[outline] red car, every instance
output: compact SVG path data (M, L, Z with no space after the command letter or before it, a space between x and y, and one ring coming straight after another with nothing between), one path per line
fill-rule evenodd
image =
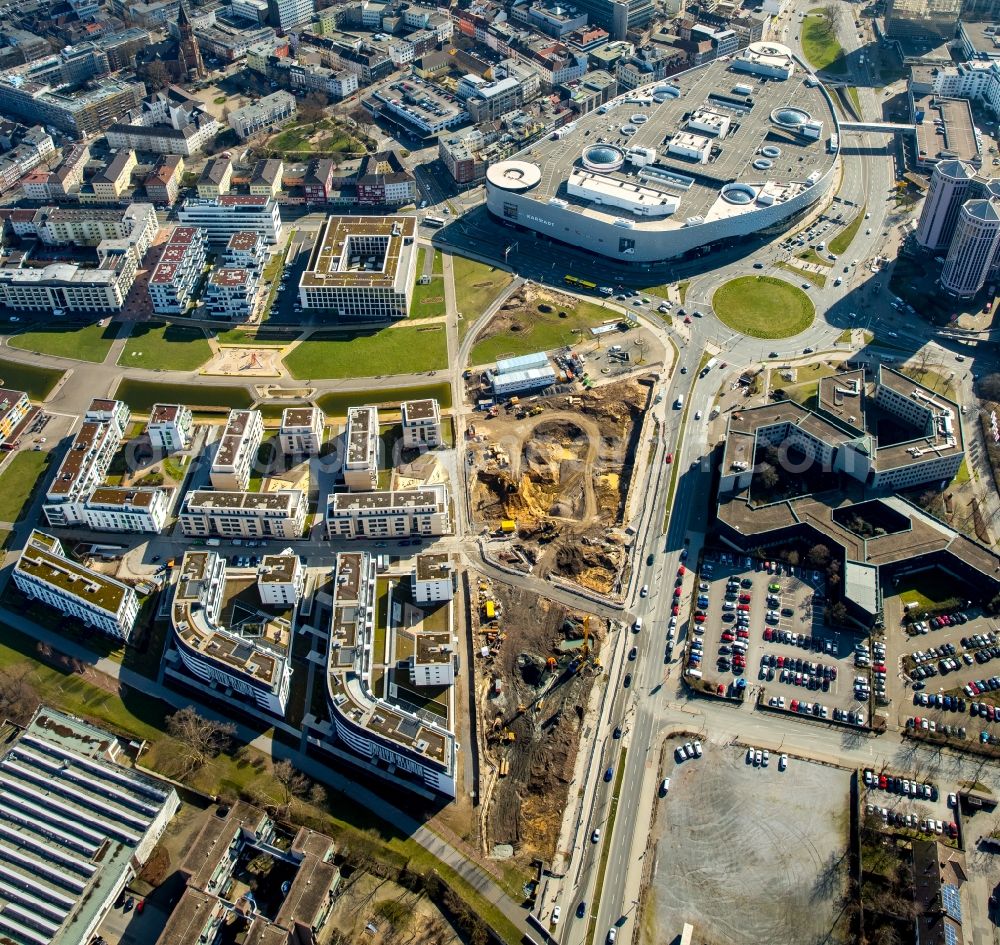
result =
M684 565L680 565L678 569L677 573L679 577L683 577L686 573L686 568Z
M678 616L679 614L679 607L680 606L675 603L672 607L671 611L673 616Z
M694 618L696 623L703 623L707 619L705 614L696 614Z
M768 627L764 629L763 637L765 641L771 641L773 638L773 628Z
M748 604L740 604L737 606L737 610L743 612L747 612L751 609Z
M799 701L797 699L793 699L790 703L790 710L794 712L798 710L799 705Z
M692 320L689 316L685 316L684 320L684 324L688 324L688 325L692 324Z
M674 598L678 598L681 597L682 593L682 589L680 587L676 587L674 591L674 595L673 593Z
M752 600L751 595L747 594L740 594L738 599L741 603L745 603L749 604Z
M885 789L887 785L888 781L887 776L882 773L879 777L879 789Z
M784 666L785 656L778 656L776 660L776 664L778 668L782 668Z
M724 695L725 691L725 689L724 685L720 683L717 687L717 694L720 695Z
M721 640L728 643L734 640L733 634L727 631L721 635Z
M748 631L741 629L737 629L736 633L738 638L740 639L749 640L749 635Z
M666 454L665 461L667 464L671 464L673 461L673 454L674 453L670 452Z

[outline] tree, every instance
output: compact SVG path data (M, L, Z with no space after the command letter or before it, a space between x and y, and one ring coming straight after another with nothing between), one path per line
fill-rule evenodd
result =
M301 99L298 105L298 117L301 122L308 123L319 121L325 116L325 110L329 104L328 96L318 91L314 91Z
M236 732L235 723L211 720L202 716L190 705L167 717L166 721L168 734L180 743L185 764L185 774L202 766L227 748Z
M992 373L983 377L979 382L979 389L983 397L993 401L1000 401L1000 373Z
M351 119L360 133L365 137L369 137L373 124L373 120L372 116L364 106L357 105L347 113L347 117Z
M151 92L159 91L167 87L171 82L171 76L169 71L165 64L159 60L154 60L143 67L142 77Z
M767 462L762 462L757 465L755 477L760 487L766 490L774 489L779 484L779 476L774 466Z
M275 763L273 767L273 775L282 790L282 808L286 811L290 806L293 798L302 797L308 793L310 785L310 779L297 769L287 760L282 760Z
M28 680L28 666L0 671L0 717L19 724L25 724L38 706L40 701L37 692Z
M813 546L807 554L807 561L815 568L822 568L830 561L830 552L828 547L821 543Z
M822 20L824 29L829 32L835 31L838 10L836 6L831 3L822 7L820 11L820 16Z
M327 798L327 793L325 788L319 783L313 782L309 790L308 798L311 805L318 807L322 807L326 804Z

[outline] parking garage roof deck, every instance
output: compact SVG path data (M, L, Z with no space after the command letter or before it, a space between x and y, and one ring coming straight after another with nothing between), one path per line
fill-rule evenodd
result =
M406 254L415 251L416 219L410 216L364 217L331 216L316 241L307 269L302 274L300 285L306 287L392 287L395 283L400 265L405 269ZM352 239L363 241L373 238L384 238L386 248L378 270L350 269L349 246ZM362 257L373 254L361 252Z
M943 97L932 94L914 99L914 112L924 111L924 120L915 125L917 139L918 159L920 163L942 159L954 159L970 162L979 162L981 155L975 133L975 122L970 102L964 99Z
M633 218L625 209L600 207L569 195L566 184L585 146L597 144L600 139L623 148L651 148L657 151L656 168L693 179L688 189L669 188L654 179L643 179L645 187L664 186L665 193L681 198L680 207L667 222L634 217L636 226L658 228L681 227L690 216L705 216L717 201L723 185L737 181L760 183L768 181L805 183L812 173L825 173L836 158L827 152L827 137L836 131L836 117L822 87L805 83L806 73L800 67L789 80L767 79L734 70L730 62L719 60L617 97L609 103L606 115L596 109L576 121L576 130L557 139L538 142L517 156L542 168L541 181L529 194L542 204L555 197L566 201L576 212ZM666 141L686 128L685 115L705 107L731 116L738 128L723 139L712 139L722 153L706 166L666 152ZM771 122L772 110L793 104L824 124L819 140L809 140ZM769 170L757 170L752 165L765 145L777 146L781 152ZM640 176L628 164L612 176L635 182ZM657 87L674 86L682 92L678 97L653 96ZM733 92L736 85L751 85L752 108L746 109L746 96ZM640 125L629 121L633 114L646 118ZM635 132L625 136L620 129L627 124Z

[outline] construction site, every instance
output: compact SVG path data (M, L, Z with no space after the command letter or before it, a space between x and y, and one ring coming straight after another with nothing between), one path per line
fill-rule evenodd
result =
M652 391L651 375L598 386L578 394L514 399L480 414L469 428L468 447L472 470L472 512L475 523L503 541L491 542L490 553L507 564L543 577L553 575L602 594L616 591L626 554L623 526L635 460Z
M480 734L482 782L481 832L490 855L512 857L525 867L535 860L550 861L554 854L593 685L603 672L599 655L607 638L608 623L518 587L481 578L475 581L476 695Z

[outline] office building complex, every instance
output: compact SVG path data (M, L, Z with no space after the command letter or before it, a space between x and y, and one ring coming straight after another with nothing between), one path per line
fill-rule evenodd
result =
M327 534L329 538L406 538L418 536L439 536L450 532L450 518L448 490L444 484L433 484L416 489L393 491L379 491L333 494L328 497L326 513Z
M149 438L150 444L154 451L160 454L168 454L187 449L191 446L193 427L193 414L189 407L177 404L155 404L151 410L145 433Z
M951 242L941 275L941 284L948 292L963 298L972 297L983 287L997 254L997 249L1000 244L1000 198L968 200L961 208L954 236Z
M885 14L885 31L890 38L930 43L936 45L954 38L961 10L961 0L889 0Z
M411 777L427 788L448 797L454 797L456 792L456 761L458 746L453 733L438 718L392 703L372 690L372 667L376 612L376 571L374 558L366 554L343 553L338 555L335 570L333 615L330 629L327 674L327 695L331 724L324 727L322 739L312 734L309 739L311 745L324 749L332 740L377 768L384 766L396 777Z
M313 18L315 11L315 5L314 0L267 0L270 24L277 29L286 30L308 22Z
M22 730L6 722L2 757L3 785L0 812L4 840L1 851L4 907L0 912L0 936L11 945L89 945L104 920L148 860L181 802L173 786L120 763L124 744L114 734L42 704Z
M199 227L205 230L207 241L214 246L225 245L235 232L251 230L262 234L269 245L274 245L281 239L282 225L278 204L271 197L246 195L226 195L213 199L188 199L183 202L178 212L178 219L182 224Z
M220 696L236 703L250 701L259 709L280 717L284 716L292 676L291 655L292 619L297 598L289 605L280 605L279 612L269 613L261 608L268 606L262 599L255 613L245 604L230 601L238 589L228 585L226 559L214 551L187 551L182 559L171 611L174 645L184 666L192 675L219 690Z
M279 435L279 441L282 452L287 455L318 455L322 447L325 421L323 411L316 407L290 407L283 411Z
M630 262L649 262L670 258L782 224L821 198L831 185L837 164L838 117L826 92L813 76L799 70L788 47L761 41L738 53L633 91L576 120L574 141L594 135L577 150L554 138L531 144L531 152L489 166L485 177L489 213L506 224L525 228L602 256ZM723 131L706 130L696 116L719 111L719 102L739 117ZM597 142L606 128L612 106L628 143Z
M408 317L416 266L416 220L409 216L381 217L330 217L319 234L307 267L299 282L299 300L304 310L319 310L347 319L394 319Z
M302 537L305 525L307 509L306 500L301 490L285 489L266 493L207 490L193 490L185 496L179 519L183 534L190 537L220 536L231 539L236 538L293 539Z
M345 434L343 476L345 484L352 491L372 491L377 489L378 481L379 449L380 445L378 411L374 406L349 407Z
M401 416L404 448L435 448L442 444L441 418L438 402L434 398L403 402L401 406Z
M18 590L33 600L37 600L110 636L127 641L132 634L139 611L138 598L133 588L115 579L79 564L66 556L59 539L36 530L31 535L14 568L13 579Z
M214 489L238 491L246 491L263 435L263 419L259 410L231 410L210 470L211 483Z
M954 234L962 205L968 197L976 170L966 162L950 161L941 161L934 167L928 192L924 202L915 236L917 241L926 248L935 252L948 247Z
M148 280L147 289L154 312L165 314L170 313L179 314L184 313L192 301L192 293L202 277L206 255L206 242L203 230L189 226L177 226L173 230L163 250L159 261Z

